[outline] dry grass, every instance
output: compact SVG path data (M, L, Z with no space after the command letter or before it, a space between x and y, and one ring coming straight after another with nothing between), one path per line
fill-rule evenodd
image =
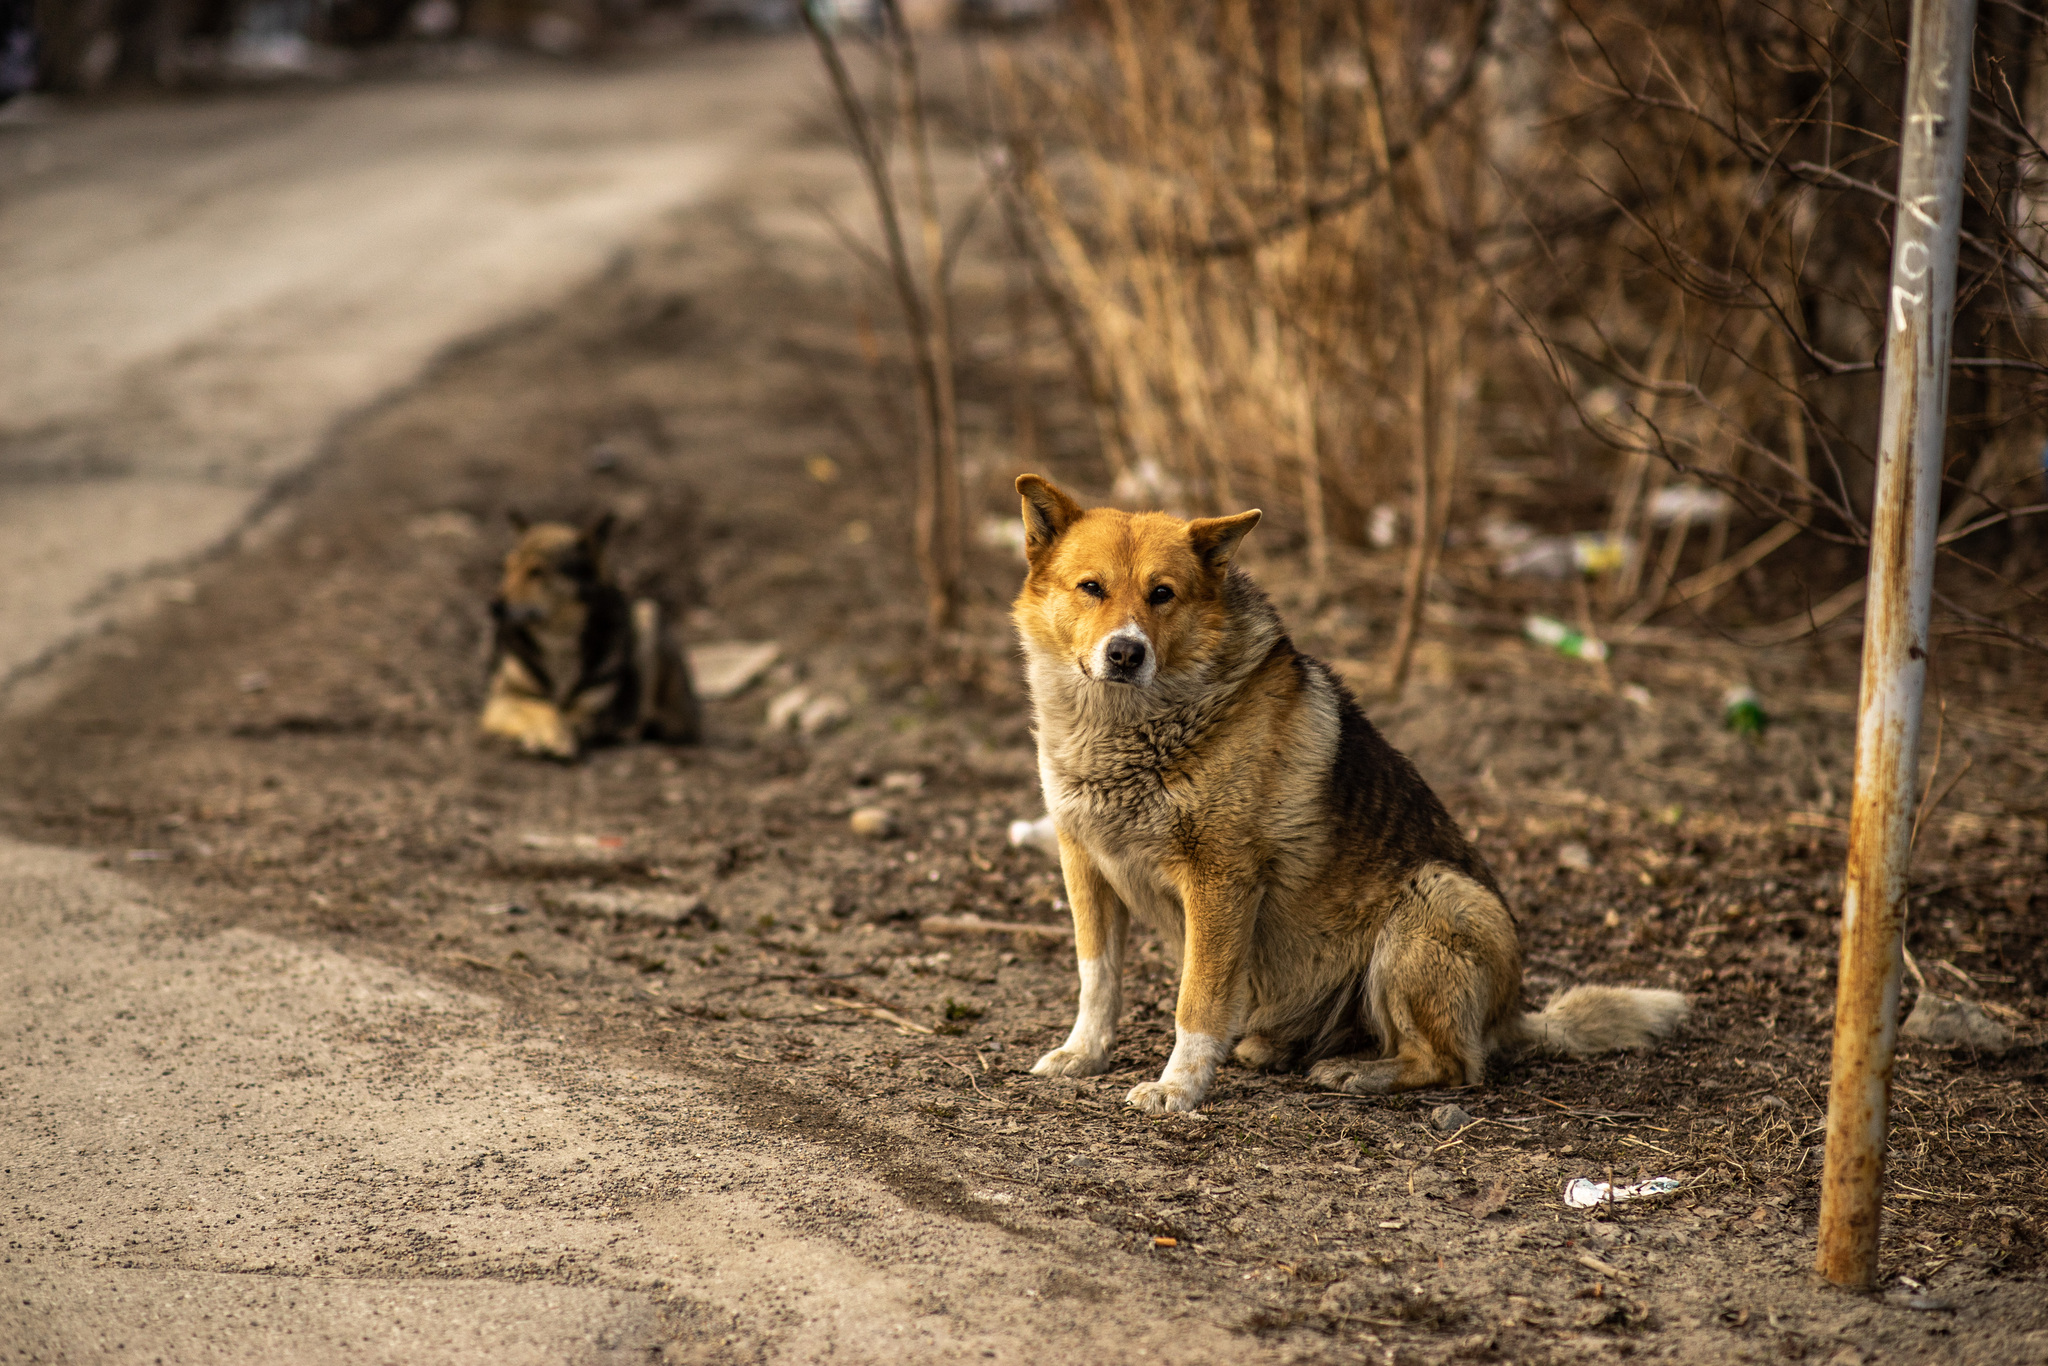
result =
M1795 544L1862 545L1875 439L1877 365L1903 34L1825 0L1769 8L1568 4L1556 10L1514 0L1421 7L1386 0L1349 5L1103 0L1093 20L995 67L1008 127L1012 189L1061 307L1122 496L1207 511L1259 503L1327 586L1333 548L1397 523L1410 554L1390 667L1400 680L1447 529L1496 517L1555 531L1602 531L1631 549L1598 582L1585 613L1621 636L1677 612L1778 639L1855 609L1855 555L1825 590L1781 602L1748 572ZM2011 632L2040 600L2039 559L2006 525L2038 502L2043 292L2039 130L2048 114L2035 22L1997 12L1983 20L1952 410L1955 460L1944 529L1976 549L1951 572L1949 630ZM1659 493L1678 483L1710 495L1676 518Z

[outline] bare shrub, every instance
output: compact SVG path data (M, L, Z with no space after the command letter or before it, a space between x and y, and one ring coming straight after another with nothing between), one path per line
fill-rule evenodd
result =
M1399 501L1409 554L1387 681L1398 688L1447 531L1507 518L1610 537L1586 611L1611 635L1645 631L1662 614L1769 642L1850 614L1861 595L1853 565L1823 601L1790 603L1766 590L1705 617L1751 569L1795 542L1863 545L1875 424L1904 8L1801 0L1775 6L1648 5L1598 0L1450 0L1447 4L1101 0L1094 20L996 67L1008 120L1010 188L1068 312L1078 366L1099 401L1106 457L1126 497L1208 511L1261 503L1326 579L1333 547L1366 540L1376 506ZM2005 556L1958 579L1946 627L2017 635L2010 612L2038 600L2041 552L2012 523L2038 510L2044 229L2042 128L2048 117L2040 22L2014 7L1988 7L1981 32L1945 533Z

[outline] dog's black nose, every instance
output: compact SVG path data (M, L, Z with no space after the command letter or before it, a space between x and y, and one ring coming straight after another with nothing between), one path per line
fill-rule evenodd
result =
M1146 651L1144 642L1128 638L1118 638L1109 642L1106 651L1107 661L1115 673L1127 675L1136 673L1144 663Z

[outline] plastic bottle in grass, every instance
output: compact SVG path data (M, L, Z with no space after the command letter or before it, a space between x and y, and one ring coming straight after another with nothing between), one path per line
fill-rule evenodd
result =
M1565 656L1593 662L1604 661L1608 656L1608 647L1605 642L1577 631L1559 620L1541 615L1530 615L1525 622L1524 629L1526 637L1537 644L1548 647Z
M1726 727L1739 735L1753 739L1761 737L1769 721L1753 689L1742 686L1728 690L1723 699L1723 720Z

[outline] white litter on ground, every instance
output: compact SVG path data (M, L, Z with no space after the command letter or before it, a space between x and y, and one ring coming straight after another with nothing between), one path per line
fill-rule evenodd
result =
M1661 1177L1631 1185L1614 1185L1576 1177L1563 1187L1563 1203L1572 1208L1593 1208L1606 1204L1673 1193L1681 1188L1682 1183L1675 1178Z

